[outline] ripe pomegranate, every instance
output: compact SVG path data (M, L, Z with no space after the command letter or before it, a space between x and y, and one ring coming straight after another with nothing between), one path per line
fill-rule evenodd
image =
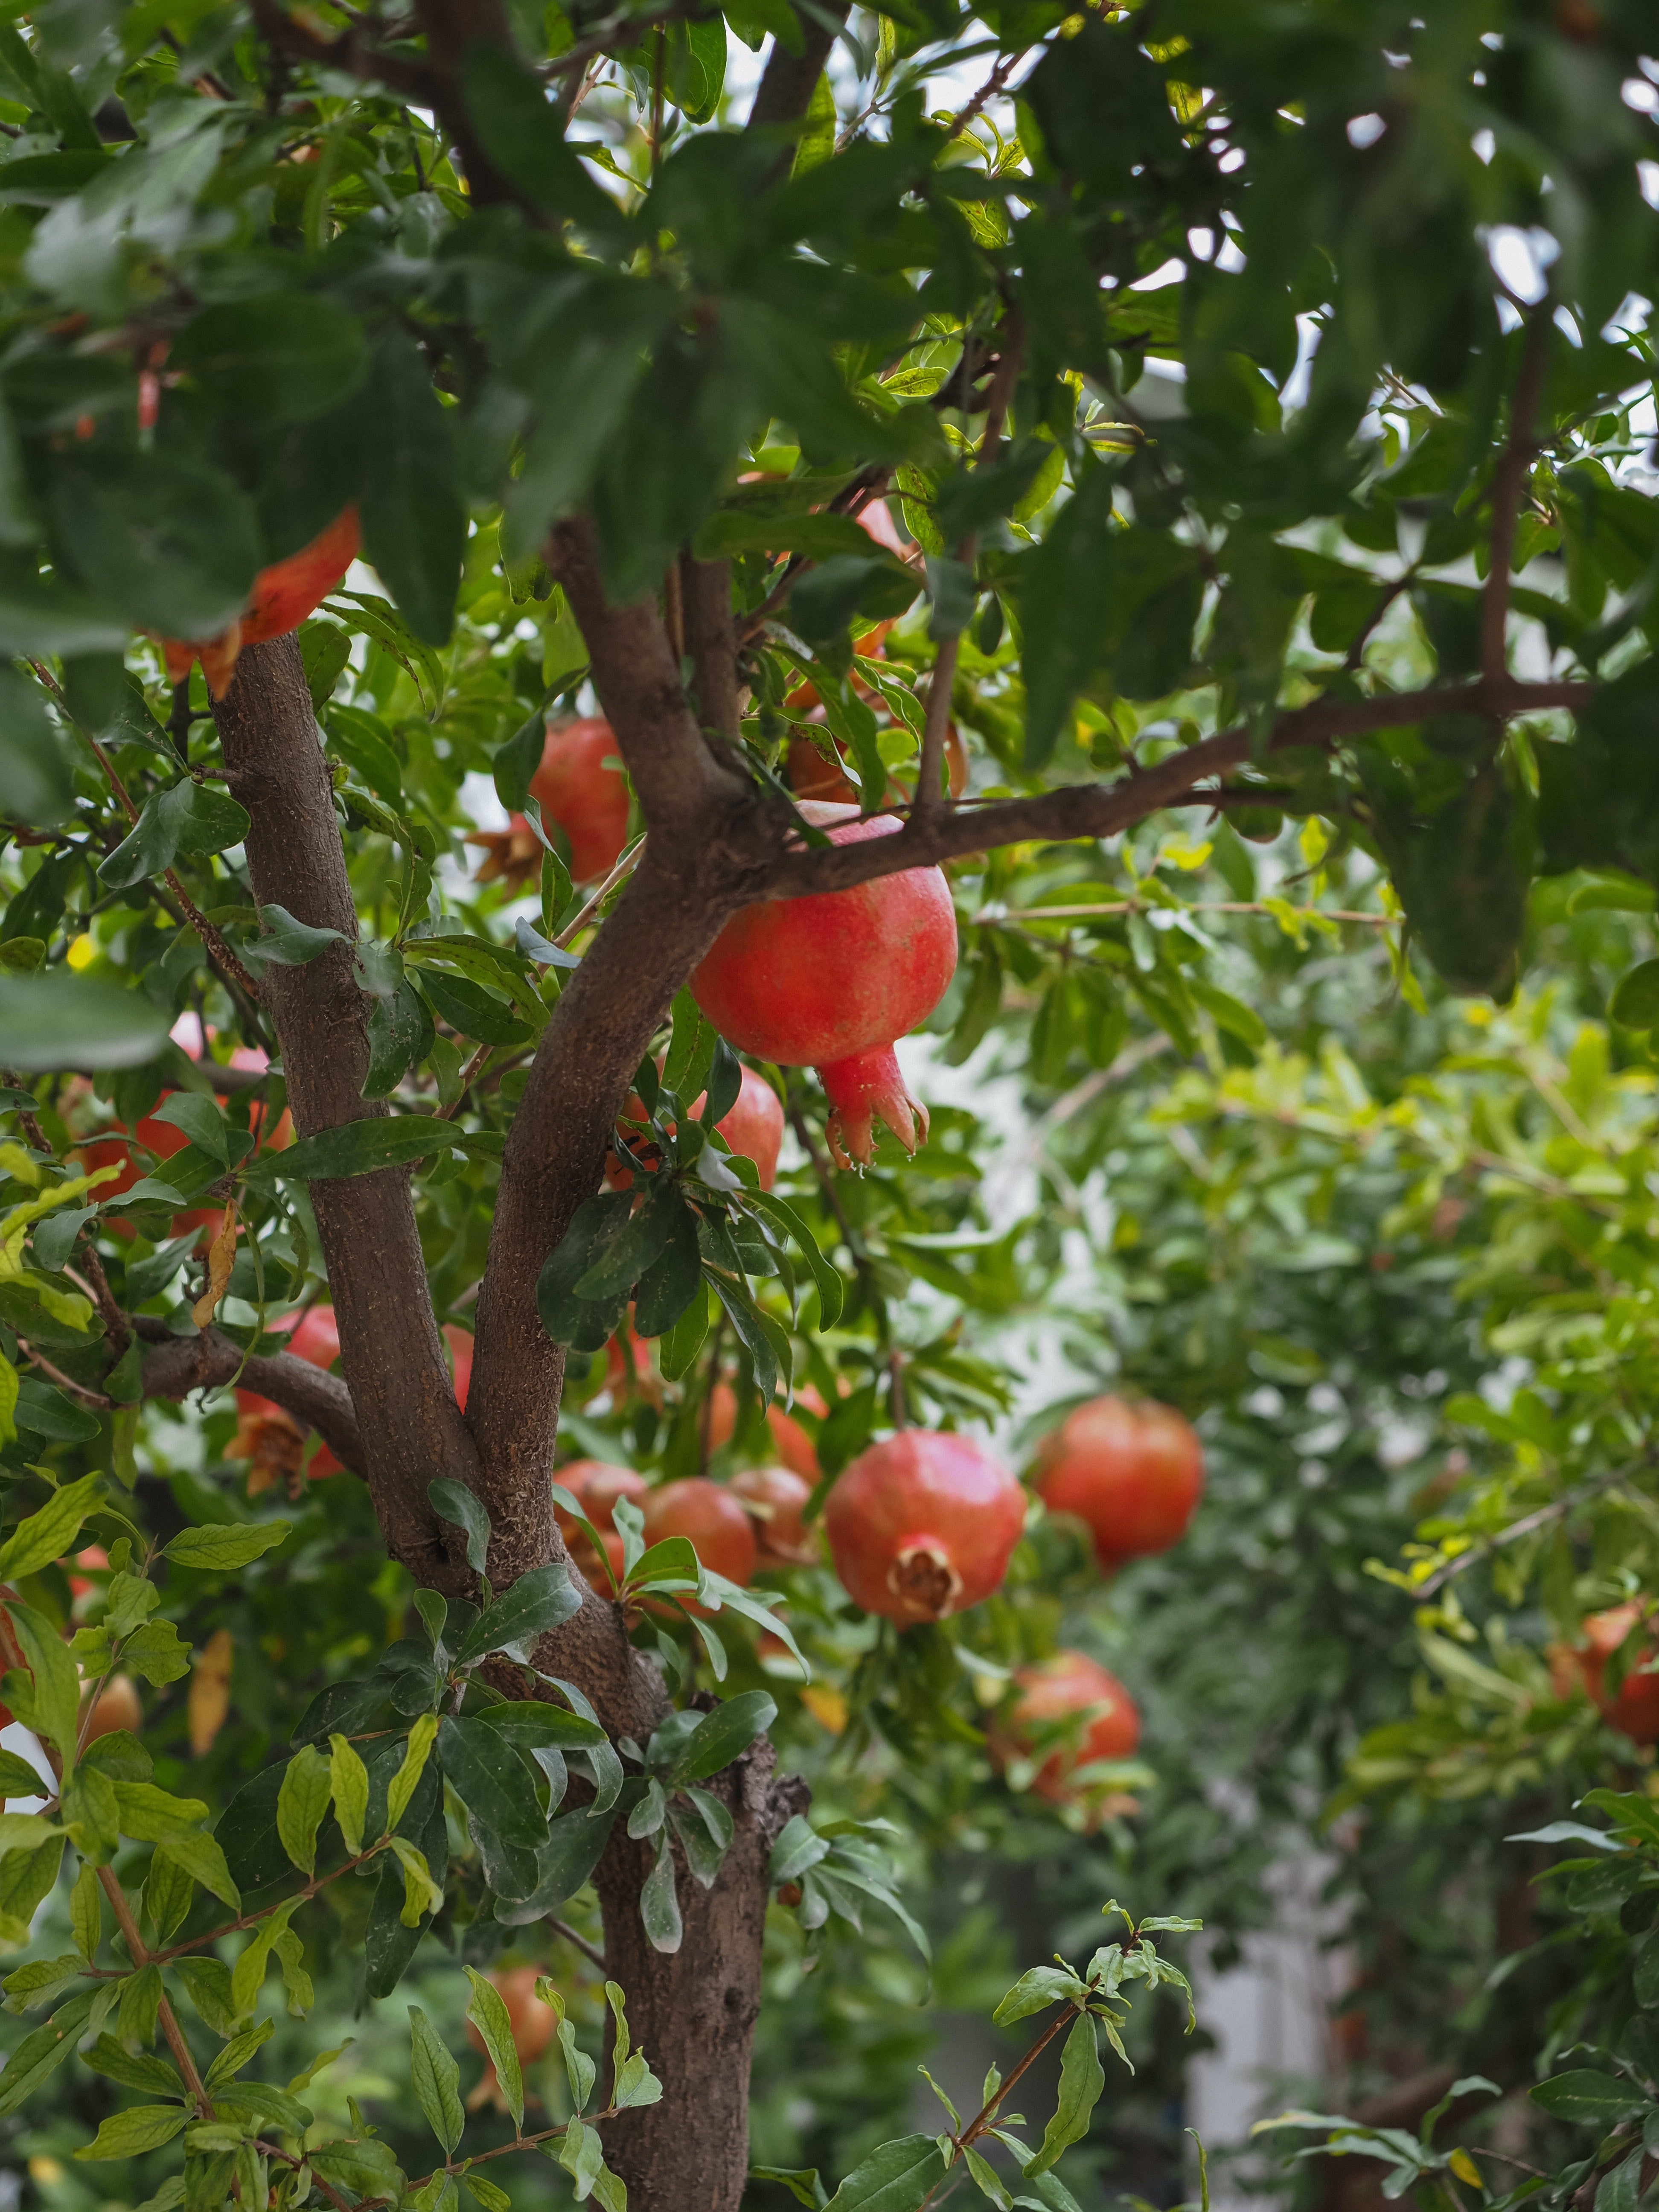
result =
M124 1730L137 1734L143 1726L143 1713L137 1689L131 1679L122 1673L111 1675L92 1705L90 1722L87 1729L86 1741L90 1741L114 1731Z
M649 1545L677 1535L688 1538L702 1565L736 1583L747 1584L757 1565L758 1548L750 1516L730 1488L698 1477L672 1481L652 1491L644 1503L645 1537Z
M521 2065L527 2068L543 2055L555 2032L558 2018L554 2008L535 1995L535 1984L546 1971L538 1966L493 1969L486 1977L504 2000L514 2044ZM467 2100L470 2110L490 2102L505 2107L494 2068L483 2039L473 2022L468 2019L465 2026L469 2043L486 2058L483 2077Z
M1632 1601L1586 1617L1582 1624L1587 1646L1568 1650L1558 1646L1550 1655L1558 1692L1565 1696L1571 1686L1571 1669L1575 1662L1589 1694L1608 1723L1638 1744L1659 1744L1659 1674L1641 1671L1647 1662L1659 1656L1659 1645L1646 1640L1636 1651L1616 1693L1610 1694L1603 1688L1606 1662L1626 1641L1647 1611L1643 1601ZM1559 1661L1565 1656L1568 1672L1564 1681Z
M759 1073L745 1066L742 1068L739 1095L726 1115L714 1125L732 1152L750 1158L757 1167L760 1189L770 1190L775 1181L785 1123L784 1109L775 1092ZM629 1093L616 1131L617 1148L607 1160L606 1178L612 1189L625 1190L631 1187L635 1167L653 1173L660 1164L657 1147L640 1125L645 1121L645 1108L636 1093ZM702 1113L708 1093L701 1091L688 1109L694 1119ZM632 1165L623 1166L620 1155L627 1155Z
M903 1626L937 1620L979 1602L1000 1587L1024 1525L1026 1498L1017 1480L981 1445L966 1436L908 1429L867 1449L848 1467L829 1493L823 1521L836 1572L850 1596L867 1612L886 1616Z
M1055 1747L1044 1759L1030 1786L1036 1794L1055 1803L1076 1802L1081 1793L1071 1780L1077 1769L1097 1760L1126 1759L1133 1753L1139 1741L1140 1723L1135 1706L1116 1678L1085 1653L1064 1649L1049 1658L1018 1670L1014 1680L1019 1693L1006 1724L991 1740L992 1757L1000 1767L1013 1753L1031 1754L1033 1734L1043 1725L1076 1715L1084 1724L1069 1740Z
M811 1564L818 1554L813 1534L803 1524L803 1512L811 1494L812 1485L786 1468L743 1470L731 1480L728 1491L743 1500L755 1522L758 1565L763 1568Z
M930 1014L952 979L957 957L955 915L945 877L939 868L917 868L842 891L752 904L732 916L691 979L696 1001L717 1028L742 1050L784 1065L815 1065L831 1104L826 1134L839 1164L874 1161L873 1121L884 1121L911 1152L927 1133L927 1111L907 1091L892 1043ZM840 844L891 835L902 826L892 816L848 821L842 810L803 801L802 811Z
M599 1534L615 1579L620 1583L624 1570L623 1536L614 1525L613 1507L620 1498L641 1504L649 1488L643 1478L630 1469L592 1460L581 1460L555 1469L554 1481L571 1493ZM591 1543L574 1520L556 1503L556 1519L574 1562L594 1589L605 1591L609 1588Z
M86 1547L76 1554L69 1564L82 1570L80 1573L68 1573L67 1579L72 1600L77 1600L95 1589L96 1586L89 1578L91 1572L107 1571L109 1565L107 1553L102 1547L94 1545Z
M453 1385L459 1409L465 1412L469 1392L474 1352L474 1340L472 1333L456 1324L443 1324L441 1332L448 1348L453 1373Z
M609 722L599 718L580 718L557 726L550 725L540 765L531 780L529 791L540 803L544 824L559 826L569 843L571 879L580 884L604 878L616 864L626 839L630 800L615 737ZM539 872L542 848L526 817L515 814L506 830L470 833L466 842L483 847L485 854L476 878L481 883L500 878L514 890Z
M1188 1423L1175 1410L1150 1401L1133 1404L1105 1395L1078 1407L1042 1442L1036 1486L1049 1510L1074 1515L1090 1528L1100 1567L1108 1571L1127 1559L1162 1552L1177 1542L1188 1527L1202 1488L1203 1468L1200 1443Z
M814 1442L802 1425L781 1407L772 1404L766 1410L766 1423L777 1458L783 1467L813 1485L821 1474ZM737 1425L737 1401L732 1388L725 1382L717 1382L711 1392L708 1406L708 1449L716 1452L730 1442ZM795 1391L795 1401L822 1420L829 1412L821 1395L810 1383Z
M288 634L297 629L343 577L359 550L360 537L356 508L349 506L319 536L298 552L258 572L242 615L215 639L193 642L161 640L169 681L176 684L187 679L192 665L199 659L212 696L222 697L229 686L241 646Z

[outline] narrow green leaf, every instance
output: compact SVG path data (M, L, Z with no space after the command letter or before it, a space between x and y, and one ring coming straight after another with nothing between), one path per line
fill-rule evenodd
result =
M419 2006L408 2007L411 2032L411 2067L413 2084L422 2111L447 2155L453 2154L465 2128L465 2117L459 2092L459 2067Z

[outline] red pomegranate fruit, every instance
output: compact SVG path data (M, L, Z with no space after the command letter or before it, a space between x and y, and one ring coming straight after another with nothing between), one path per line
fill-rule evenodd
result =
M242 615L215 639L197 642L161 640L169 681L176 684L187 679L192 665L199 659L212 696L222 697L229 686L241 647L293 632L341 581L360 549L357 510L349 506L319 536L298 552L258 572Z
M1203 1466L1200 1443L1189 1424L1176 1411L1150 1401L1133 1403L1105 1395L1075 1408L1042 1443L1036 1487L1049 1510L1075 1516L1090 1528L1100 1567L1108 1571L1127 1559L1165 1551L1185 1534L1203 1486Z
M1048 1724L1076 1716L1080 1724L1074 1736L1054 1747L1043 1760L1030 1786L1036 1794L1054 1803L1075 1802L1081 1792L1072 1782L1077 1770L1097 1760L1126 1759L1133 1753L1139 1741L1140 1724L1136 1707L1115 1677L1085 1653L1064 1649L1049 1658L1022 1668L1014 1675L1018 1695L1004 1728L994 1736L990 1748L999 1766L1015 1753L1031 1755L1033 1736Z
M544 825L557 825L568 841L572 880L581 884L606 877L619 858L626 839L629 807L629 793L612 727L602 718L586 717L549 727L541 763L529 783L530 793L540 802ZM543 848L525 816L515 815L506 830L471 833L466 841L484 848L477 881L501 879L514 890L538 872Z
M913 868L847 890L753 904L733 915L691 978L694 996L714 1025L739 1049L781 1064L815 1066L831 1103L827 1137L839 1165L871 1164L874 1157L873 1124L880 1120L912 1153L927 1133L927 1112L907 1091L892 1045L933 1012L955 974L957 944L954 909L942 870ZM840 845L896 834L902 825L891 815L848 820L843 809L803 801L800 811Z
M743 1066L738 1097L726 1115L714 1125L731 1152L750 1158L756 1164L761 1190L772 1189L785 1126L784 1109L775 1091L755 1070ZM616 1150L607 1159L606 1179L612 1189L629 1189L636 1169L653 1173L659 1164L657 1147L641 1126L646 1119L644 1106L636 1093L629 1092L616 1130ZM708 1093L701 1092L688 1109L694 1119L702 1113Z
M732 1479L728 1490L743 1501L754 1522L758 1565L763 1568L811 1564L818 1554L813 1534L805 1525L802 1514L811 1495L812 1485L785 1467L743 1470Z
M766 1421L772 1448L782 1467L814 1485L820 1473L815 1444L805 1427L783 1408L773 1404L767 1408ZM708 1449L718 1451L732 1440L737 1426L737 1400L730 1384L717 1382L710 1394L708 1407ZM794 1392L795 1402L822 1420L829 1410L820 1393L809 1383Z
M1607 1661L1620 1648L1643 1618L1645 1607L1642 1601L1632 1601L1586 1617L1582 1625L1588 1645L1573 1652L1590 1698L1609 1724L1638 1744L1659 1744L1659 1674L1642 1671L1647 1663L1659 1656L1659 1645L1646 1639L1637 1647L1616 1692L1609 1693L1603 1685Z
M823 1518L836 1571L848 1593L864 1609L907 1626L940 1620L982 1601L1000 1586L1024 1526L1026 1499L1018 1482L983 1445L963 1435L908 1429L868 1449L847 1468L830 1492Z
M747 1584L756 1570L758 1548L750 1516L730 1488L699 1477L673 1480L652 1491L644 1503L645 1537L650 1546L674 1536L687 1537L702 1565L737 1584Z
M623 1540L614 1523L613 1507L623 1498L642 1506L648 1487L643 1478L630 1469L596 1461L582 1460L556 1468L553 1480L574 1497L599 1535L615 1580L620 1583L624 1571ZM610 1588L588 1538L566 1510L555 1504L556 1519L574 1562L592 1587L604 1592Z

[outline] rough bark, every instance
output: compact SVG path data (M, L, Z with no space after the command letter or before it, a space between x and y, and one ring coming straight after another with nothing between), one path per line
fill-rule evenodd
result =
M180 1398L197 1389L222 1388L235 1379L240 1387L266 1398L315 1430L345 1468L362 1473L362 1447L355 1408L344 1381L289 1352L245 1359L241 1346L219 1329L210 1328L194 1338L173 1337L162 1322L140 1316L132 1323L141 1339L155 1346L142 1364L144 1396Z
M290 635L243 649L230 690L215 708L228 786L251 817L246 848L257 902L281 905L306 925L337 931L344 939L301 968L270 968L264 990L276 1022L290 1107L301 1138L388 1110L360 1097L368 1066L368 1000L356 981L356 918L329 776L296 639ZM457 1406L429 1296L406 1170L392 1170L309 1185L341 1339L343 1364L360 1431L362 1467L390 1548L421 1579L441 1588L456 1584L440 1524L427 1502L427 1485L440 1474L472 1480L477 1453Z
M665 2085L664 2100L605 2124L606 2157L628 2185L630 2207L672 2207L719 2212L738 2206L747 2179L749 2086L753 2034L761 1998L761 1957L769 1891L768 1858L787 1819L809 1802L805 1782L775 1777L772 1747L763 1741L710 1784L734 1814L734 1842L713 1889L705 1892L689 1875L676 1847L677 1883L684 1929L680 1949L667 1955L651 1948L641 1920L637 1898L655 1857L653 1844L620 1838L608 1850L596 1879L605 1915L606 1970L628 1994L630 2028Z

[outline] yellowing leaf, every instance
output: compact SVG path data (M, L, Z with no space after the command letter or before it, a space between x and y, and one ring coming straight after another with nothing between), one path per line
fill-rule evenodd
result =
M206 1290L192 1306L192 1318L198 1329L207 1328L228 1285L234 1262L238 1227L236 1210L234 1204L226 1204L221 1225L210 1243L209 1256L209 1279Z
M187 1702L189 1740L193 1755L199 1758L210 1750L228 1715L234 1651L234 1639L228 1628L216 1630L198 1656L192 1672Z

